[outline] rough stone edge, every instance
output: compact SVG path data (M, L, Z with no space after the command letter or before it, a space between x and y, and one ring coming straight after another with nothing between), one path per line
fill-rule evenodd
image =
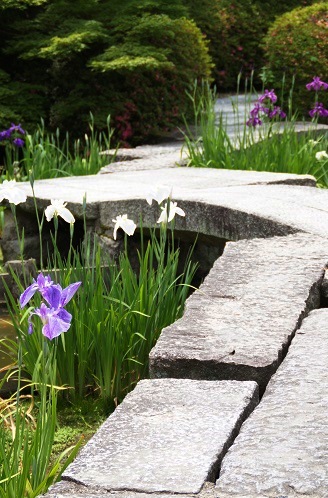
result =
M172 493L168 492L160 493L150 493L131 490L105 490L103 488L92 486L87 486L79 481L65 475L62 480L50 488L49 492L42 496L46 498L60 498L65 496L69 496L73 498L72 491L87 498L92 498L95 496L105 496L114 495L120 498L128 498L133 495L133 498L152 496L171 497L177 496L180 497L190 497L199 496L199 494L179 493ZM224 457L236 438L244 421L247 419L259 403L259 389L256 382L251 382L253 385L247 401L245 398L245 405L242 409L228 438L209 469L207 476L200 493L201 494L209 481L214 485L220 470L221 465Z

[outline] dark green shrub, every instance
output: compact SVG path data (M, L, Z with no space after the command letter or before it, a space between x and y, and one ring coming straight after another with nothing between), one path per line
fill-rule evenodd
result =
M278 18L270 29L265 39L265 49L267 60L267 65L274 77L275 88L281 88L283 77L287 78L284 87L288 90L291 86L293 78L295 77L295 83L293 95L294 108L298 108L301 112L306 112L314 103L314 93L309 91L304 87L307 83L311 82L314 76L318 76L324 81L328 82L328 2L321 2L308 7L296 9ZM328 91L319 93L319 102L323 102L327 108L328 100Z
M181 1L153 0L105 0L100 3L96 0L76 0L72 2L61 0L25 0L29 7L26 11L6 9L7 21L0 20L9 26L8 37L0 49L0 65L8 76L0 105L6 100L6 93L11 92L11 109L25 126L31 115L35 115L35 124L39 122L41 113L50 127L69 130L72 135L81 135L87 130L90 110L93 114L96 127L101 130L107 128L107 116L111 113L112 123L118 127L117 137L129 143L135 143L146 140L175 125L187 109L186 89L197 79L209 78L211 65L205 40L200 31L193 22L181 16L187 12Z
M108 81L116 81L113 91L121 92L122 97L118 103L112 102L111 107L115 127L118 131L121 139L135 143L155 137L180 123L182 114L188 112L189 102L185 92L195 80L210 78L211 64L204 39L200 31L193 22L184 18L172 19L165 15L150 15L146 14L137 20L131 17L130 25L126 22L121 32L124 43L116 46L112 46L90 64L94 71L107 75Z

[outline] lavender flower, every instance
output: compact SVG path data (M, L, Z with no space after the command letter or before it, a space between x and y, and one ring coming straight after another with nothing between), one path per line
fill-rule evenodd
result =
M24 291L20 297L20 305L22 309L30 300L36 292L39 292L50 307L43 302L39 308L35 308L31 314L28 321L28 333L32 335L33 331L32 315L37 315L43 323L42 332L44 336L51 340L69 329L71 324L72 316L64 307L72 298L80 286L82 282L77 282L70 285L64 289L58 284L54 284L49 275L45 276L41 273L36 280Z
M272 119L276 117L278 117L282 119L284 119L286 118L286 114L284 111L283 112L279 106L274 106L272 110L270 112L269 110L268 116L271 120Z
M277 97L273 89L270 91L269 91L266 89L264 93L258 98L258 102L262 103L267 99L268 99L273 103L275 103L277 101Z
M11 123L11 126L8 131L13 132L18 132L23 135L27 134L26 133L26 131L22 128L20 124L16 125L13 123Z
M5 130L1 132L0 133L0 141L2 141L10 139L11 135L11 134L10 130Z
M23 147L25 142L20 138L16 138L13 140L13 144L17 147Z
M246 125L250 127L251 126L256 127L258 125L262 125L262 120L260 119L256 116L253 116L246 121Z
M312 82L311 82L307 84L306 85L307 90L312 90L317 91L315 92L322 90L320 89L327 90L328 88L328 84L322 81L321 81L319 77L314 77Z
M315 117L317 114L317 116L328 117L328 110L324 108L324 107L322 103L316 103L313 109L309 111L309 114L311 118Z

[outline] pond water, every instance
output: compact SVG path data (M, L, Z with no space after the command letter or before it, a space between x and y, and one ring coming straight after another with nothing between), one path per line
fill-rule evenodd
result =
M5 312L0 312L0 340L7 338L14 340L16 336L15 330L9 315L4 313ZM4 352L4 348L0 343L0 368L7 366L10 361L10 357Z

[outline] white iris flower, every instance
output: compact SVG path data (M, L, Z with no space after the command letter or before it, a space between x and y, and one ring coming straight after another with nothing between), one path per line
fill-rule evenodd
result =
M75 222L75 219L72 213L66 207L67 203L63 203L65 202L61 200L51 200L51 205L48 206L45 210L45 215L48 222L55 216L57 217L59 216L63 218L66 222L70 224Z
M180 208L177 206L177 202L170 202L169 206L169 208L167 202L162 208L161 206L162 212L157 222L158 223L167 223L173 220L176 214L181 216L185 216L185 212Z
M120 228L126 233L130 236L133 235L136 228L136 225L133 220L129 219L128 220L127 214L123 214L125 215L120 215L116 217L118 218L111 220L115 223L113 236L116 241L117 231Z
M6 199L10 202L9 203L17 205L21 203L26 202L27 196L25 192L17 186L17 184L15 180L4 180L2 184L0 186L0 202L4 200L2 199Z
M316 153L315 156L318 161L322 161L323 160L328 159L328 155L326 151L320 151Z

